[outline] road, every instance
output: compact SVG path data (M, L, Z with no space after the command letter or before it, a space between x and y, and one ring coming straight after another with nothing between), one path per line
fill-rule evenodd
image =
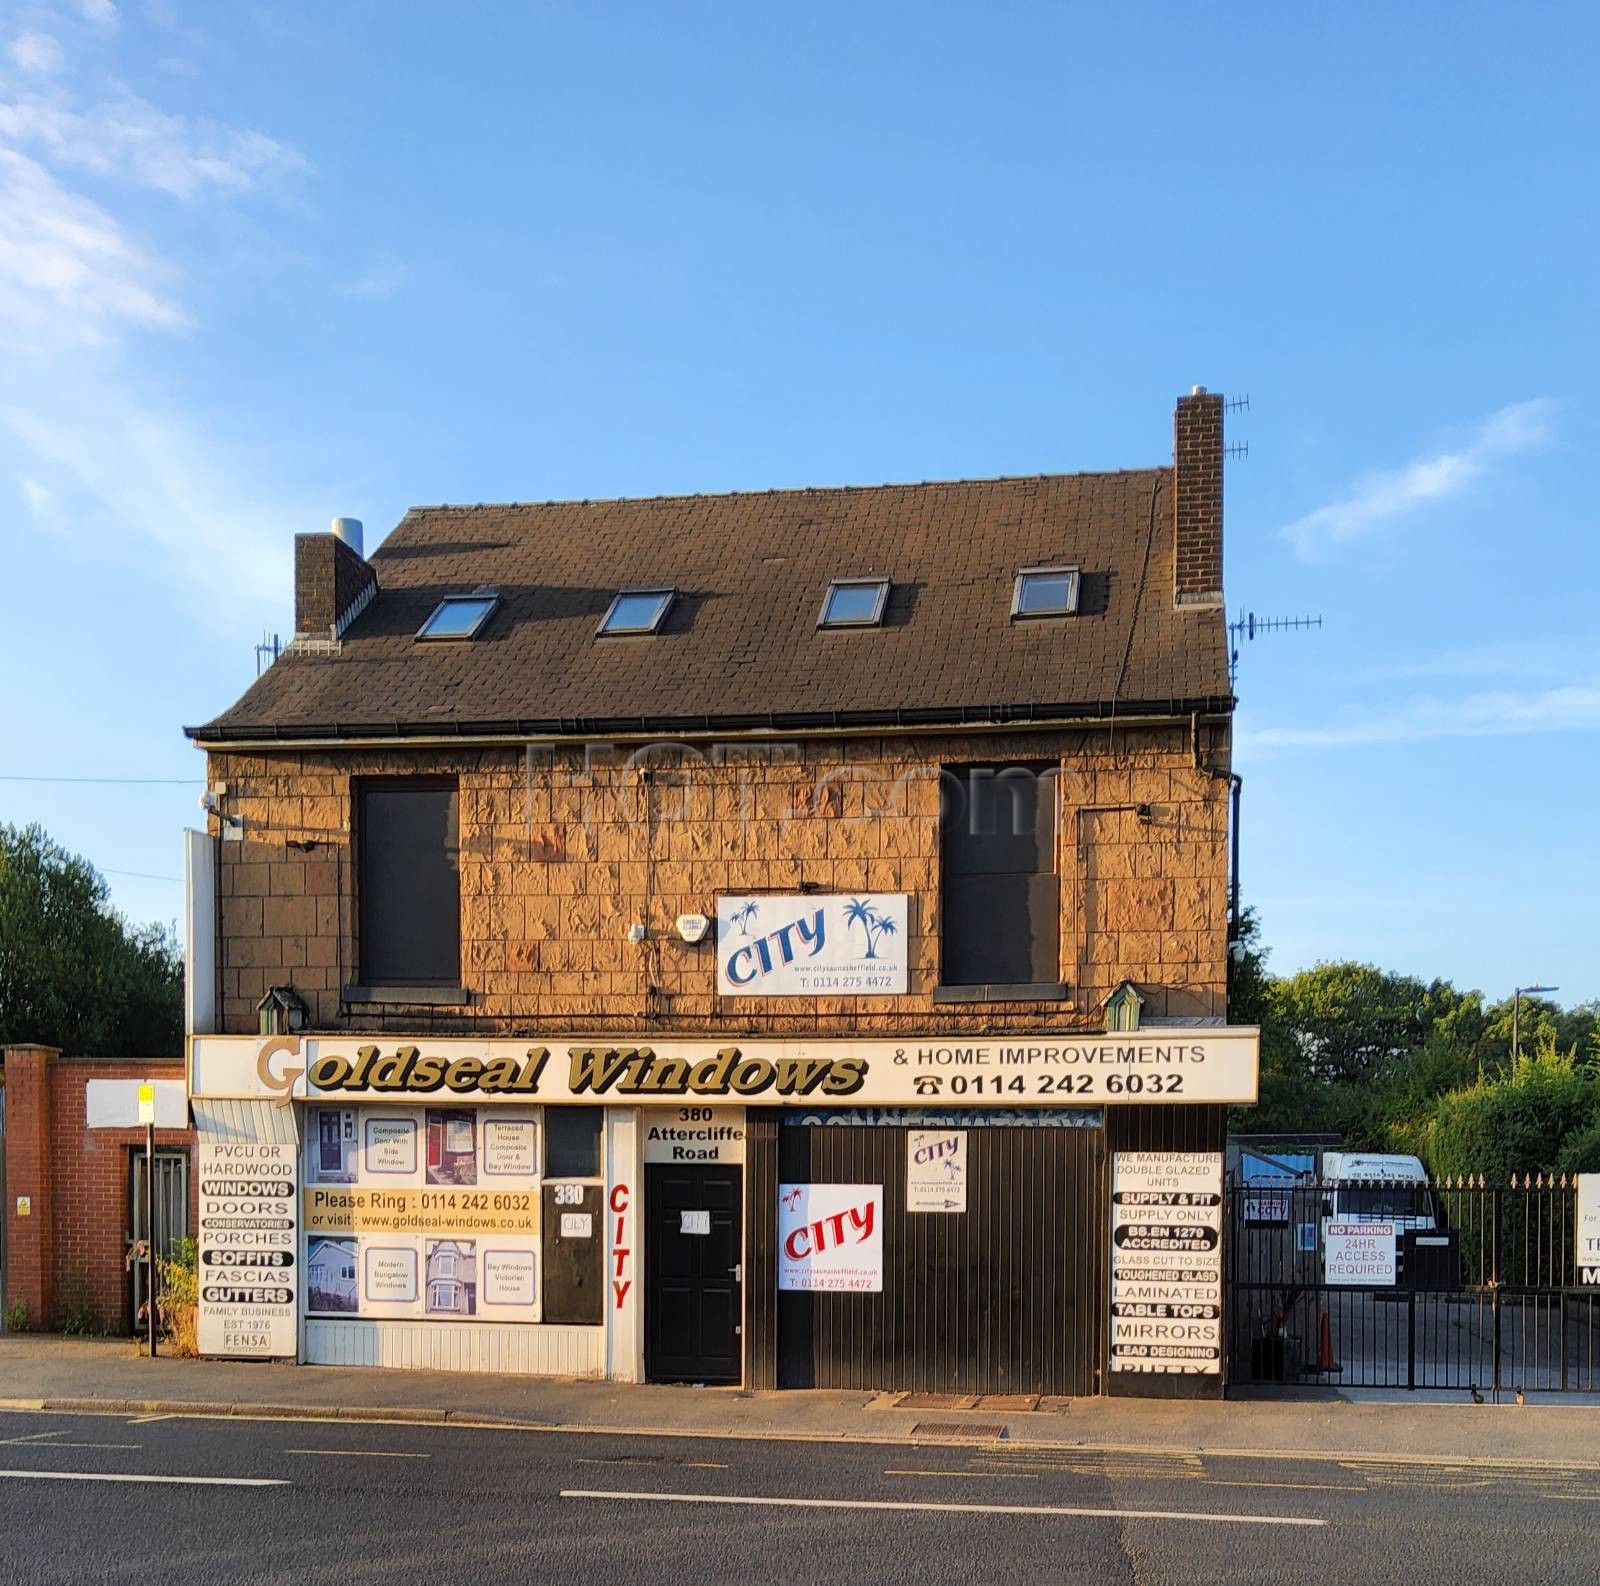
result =
M0 1579L12 1586L152 1582L253 1586L257 1583L562 1583L732 1581L970 1582L974 1580L1082 1581L1190 1586L1197 1582L1504 1582L1593 1582L1600 1467L1446 1464L1291 1456L1086 1453L1068 1449L839 1444L500 1431L465 1427L13 1413L0 1415Z

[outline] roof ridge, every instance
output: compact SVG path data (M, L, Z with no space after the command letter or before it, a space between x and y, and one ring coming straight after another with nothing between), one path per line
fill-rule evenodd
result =
M421 513L454 512L469 513L489 509L566 506L642 505L663 502L730 499L737 497L808 496L892 490L948 489L974 485L1031 483L1048 480L1122 478L1171 473L1171 463L1134 468L1012 475L974 476L943 480L908 480L874 483L666 493L633 497L628 496L536 499L470 503L466 502L418 504L407 509L405 517Z

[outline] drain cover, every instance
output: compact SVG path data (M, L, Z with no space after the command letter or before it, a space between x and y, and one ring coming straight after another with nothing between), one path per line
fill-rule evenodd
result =
M1008 1437L1008 1430L1002 1422L939 1422L929 1421L914 1424L911 1435L933 1438L984 1441L999 1440Z

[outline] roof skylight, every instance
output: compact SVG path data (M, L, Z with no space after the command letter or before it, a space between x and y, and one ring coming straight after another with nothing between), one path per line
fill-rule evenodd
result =
M498 606L499 596L491 593L444 597L415 636L418 640L470 640L475 638Z
M1016 619L1070 615L1077 611L1080 582L1080 570L1074 566L1023 567L1016 576L1011 616Z
M860 627L881 625L891 581L881 578L846 578L833 580L829 586L818 622L818 627Z
M625 589L617 593L597 629L597 636L650 634L658 631L678 592L673 588Z

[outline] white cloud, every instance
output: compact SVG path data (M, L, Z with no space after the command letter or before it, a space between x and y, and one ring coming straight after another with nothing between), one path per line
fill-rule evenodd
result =
M40 405L0 407L0 427L50 484L37 486L53 510L66 509L101 563L145 562L150 548L160 551L184 587L202 596L185 607L195 619L220 630L236 631L280 610L291 579L292 529L320 521L309 503L286 505L257 457L232 454L186 417L142 396L112 376L73 400L53 391Z
M0 323L36 347L57 343L92 343L106 340L118 329L128 326L180 330L189 322L170 292L171 270L131 240L106 210L65 188L40 163L0 147Z
M1590 647L1564 638L1493 641L1367 668L1351 675L1354 683L1382 683L1430 678L1457 677L1527 678L1569 675L1582 665Z
M1241 720L1236 739L1241 752L1356 747L1456 738L1522 735L1532 733L1600 730L1600 678L1590 678L1574 684L1536 691L1488 691L1457 698L1421 697L1389 711L1378 711L1342 723L1305 727L1259 727Z
M258 132L170 114L125 89L106 99L82 108L63 93L18 95L0 103L0 140L19 148L28 148L52 166L66 166L191 200L211 189L242 192L274 178L306 169L304 157L291 147Z
M1532 449L1548 440L1557 403L1549 399L1537 399L1503 407L1482 423L1465 445L1416 459L1403 468L1371 474L1357 484L1345 497L1307 514L1280 530L1304 560L1317 560L1337 546L1369 536L1384 525L1426 503L1456 496L1481 477L1495 461Z
M22 476L18 481L19 494L31 515L38 519L47 520L54 516L56 508L54 493L36 480Z
M391 297L401 290L411 279L411 271L401 262L390 260L379 264L353 280L340 284L337 289L342 295L372 299L383 299Z
M109 31L117 28L119 20L119 15L114 0L75 0L75 8L87 21Z
M8 47L8 56L19 70L37 75L53 75L61 71L65 63L65 54L59 42L49 34L30 30L20 34Z

